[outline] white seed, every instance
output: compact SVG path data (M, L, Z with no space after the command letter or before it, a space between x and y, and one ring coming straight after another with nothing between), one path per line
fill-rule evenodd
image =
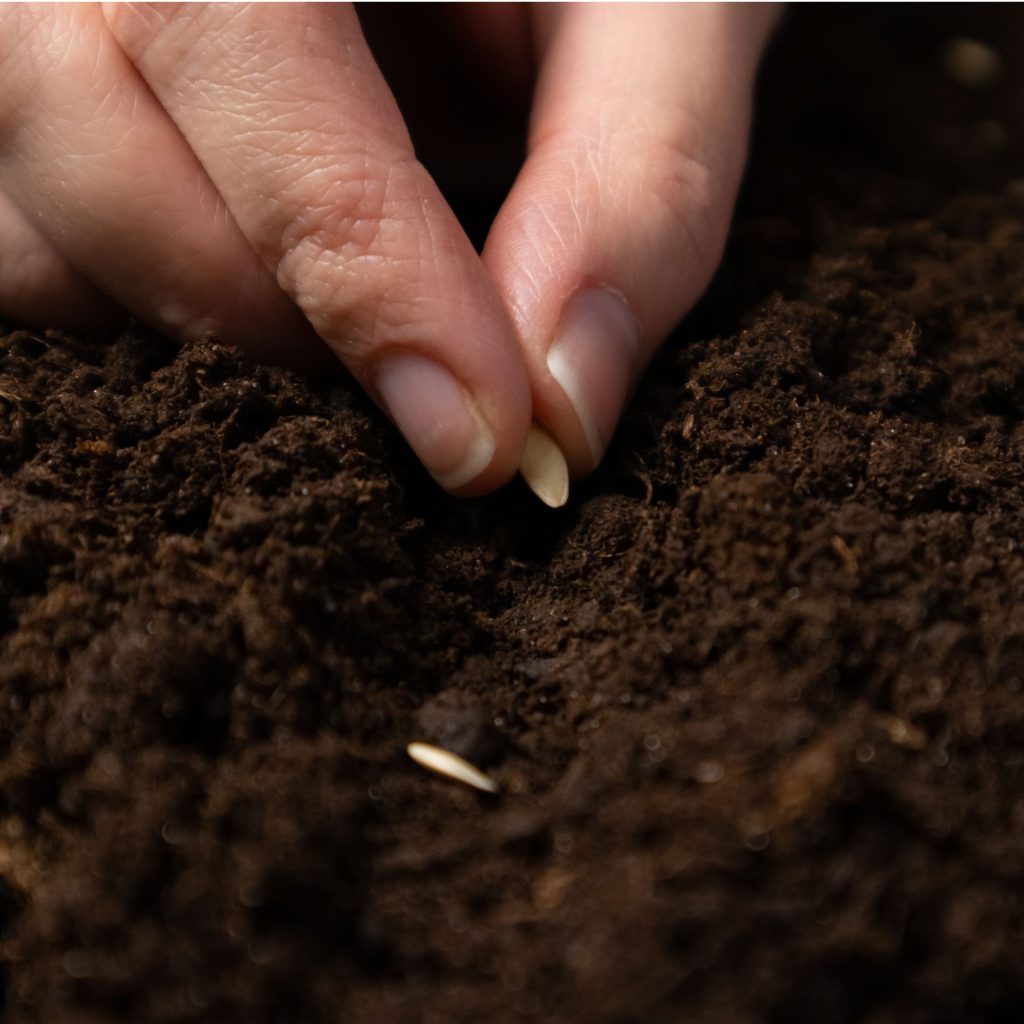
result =
M568 467L563 452L548 432L534 422L530 428L526 446L520 466L520 472L531 490L549 507L556 508L563 506L567 502L569 491L569 480Z
M414 742L407 745L407 753L415 761L429 770L489 793L496 793L499 787L493 780L463 758L451 752L427 743Z

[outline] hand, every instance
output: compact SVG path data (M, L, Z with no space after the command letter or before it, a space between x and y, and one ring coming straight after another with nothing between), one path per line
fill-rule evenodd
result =
M322 367L325 344L386 409L440 485L460 494L492 491L516 473L532 416L553 434L577 477L600 461L629 390L656 346L704 289L720 257L744 161L754 72L777 10L758 6L588 6L460 9L483 45L500 55L512 19L528 19L536 30L541 69L530 128L530 154L478 257L429 175L415 159L405 125L348 5L26 5L0 8L0 313L27 321L74 328L107 322L118 306L180 340L214 333L258 359Z

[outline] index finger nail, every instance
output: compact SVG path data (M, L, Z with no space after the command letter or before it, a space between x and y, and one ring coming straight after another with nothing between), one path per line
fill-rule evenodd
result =
M470 397L447 369L431 359L412 354L391 356L378 368L375 379L376 387L388 411L420 459L437 482L447 490L457 490L479 476L489 466L496 449L495 437Z

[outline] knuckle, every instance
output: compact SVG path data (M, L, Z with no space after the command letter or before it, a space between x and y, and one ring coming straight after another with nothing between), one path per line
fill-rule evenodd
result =
M647 148L650 158L647 171L640 186L652 202L652 216L666 226L668 237L684 247L687 258L695 263L705 274L710 275L717 265L726 236L728 203L719 180L705 162L694 157L687 147L675 139L652 139Z
M368 154L355 154L348 161L340 174L337 162L308 169L298 185L302 200L287 202L292 217L267 231L262 246L277 254L274 269L278 286L296 302L316 331L348 361L364 362L376 345L374 340L386 330L390 314L400 302L397 285L409 276L410 265L419 261L416 253L419 231L409 223L410 217L422 218L422 211L409 186L409 176L402 163L385 164Z
M718 262L726 237L731 183L723 181L704 160L696 156L685 134L616 110L599 119L586 134L556 125L551 134L538 140L530 157L539 152L552 167L563 168L565 173L550 173L547 178L567 181L566 198L576 216L557 220L559 231L585 235L591 226L598 231L606 211L636 226L636 237L645 239L645 245L654 244L674 266L682 259L710 276ZM536 221L541 211L535 211L532 220Z
M295 201L288 204L296 211L282 227L277 244L284 257L282 262L288 267L290 253L296 250L308 254L307 249L320 247L329 249L336 255L353 259L372 253L378 246L383 223L388 214L390 171L381 174L368 154L354 154L339 167L338 162L309 161L307 167L299 171L294 187Z
M673 265L682 260L709 278L718 264L726 237L730 204L729 185L699 153L693 137L702 133L702 127L684 109L670 112L624 119L612 136L618 166L627 169L622 177L626 208L640 215L645 224L644 236L654 241Z

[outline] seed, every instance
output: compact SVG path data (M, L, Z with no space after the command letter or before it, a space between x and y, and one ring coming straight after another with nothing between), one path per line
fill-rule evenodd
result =
M496 793L499 787L494 781L466 760L451 752L427 743L414 742L407 745L407 753L415 761L429 770L489 793Z
M568 499L569 487L568 467L563 452L549 433L534 422L530 428L526 446L520 466L520 472L531 490L549 507L556 508L563 506Z

